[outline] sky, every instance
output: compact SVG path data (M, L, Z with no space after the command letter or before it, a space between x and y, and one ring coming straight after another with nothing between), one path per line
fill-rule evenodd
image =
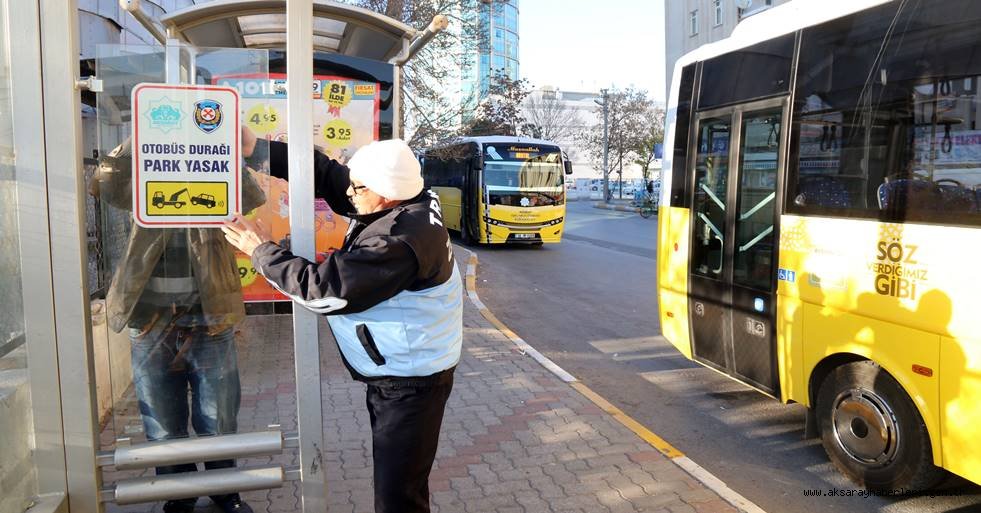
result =
M519 5L519 73L535 87L550 85L567 91L596 91L605 87L625 88L632 85L639 89L646 89L654 100L664 101L664 0L520 0Z

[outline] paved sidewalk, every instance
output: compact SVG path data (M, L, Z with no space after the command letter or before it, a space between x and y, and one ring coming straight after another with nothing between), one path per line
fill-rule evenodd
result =
M436 512L651 512L672 513L695 512L725 513L738 511L612 417L523 352L480 314L465 296L463 354L444 421L436 464L431 476L432 501ZM325 451L330 512L373 512L370 428L364 405L364 385L352 381L340 362L334 342L324 339ZM278 422L286 432L296 429L290 316L251 316L239 327L238 346L243 395L239 431L257 430ZM257 511L281 512L298 511L298 485L289 482L284 488L242 494ZM141 426L133 397L122 407L103 433L103 443L111 443L116 432L133 431ZM239 463L248 466L278 461L295 465L295 455L291 451L281 458L253 458ZM125 507L110 505L110 511L162 511L160 503ZM106 474L106 482L135 473L115 472ZM199 500L198 511L212 511L210 500Z
M731 512L735 510L640 438L520 350L478 313L470 303L465 306L465 355L461 363L444 425L437 465L430 479L437 511L495 512L603 512L607 511L684 512Z

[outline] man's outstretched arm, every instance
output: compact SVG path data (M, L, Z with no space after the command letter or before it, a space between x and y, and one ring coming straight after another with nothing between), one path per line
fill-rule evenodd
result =
M411 285L418 274L418 264L414 251L405 243L390 236L377 236L364 241L363 245L351 251L335 252L323 263L311 262L274 243L265 226L238 215L222 227L227 241L251 257L253 265L274 287L312 311L319 313L349 313L363 311L394 296Z
M334 212L347 216L356 212L347 195L347 190L350 184L349 169L344 165L315 150L314 155L314 195L325 200ZM270 175L289 181L288 144L274 141L258 140L247 127L242 128L242 145L243 155L248 159L255 160L269 158Z

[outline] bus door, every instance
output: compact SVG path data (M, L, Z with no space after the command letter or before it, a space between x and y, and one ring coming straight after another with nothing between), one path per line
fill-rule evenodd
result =
M463 165L463 179L461 185L461 220L460 227L461 237L465 243L483 240L480 227L483 221L480 206L483 200L483 183L481 178L482 168L481 150L479 146L473 145L469 150L468 156Z
M785 121L789 115L788 101L779 98L704 112L698 116L694 127L692 156L689 162L693 215L689 275L689 303L693 354L695 359L772 395L778 395L775 325L778 199L778 183L784 169Z

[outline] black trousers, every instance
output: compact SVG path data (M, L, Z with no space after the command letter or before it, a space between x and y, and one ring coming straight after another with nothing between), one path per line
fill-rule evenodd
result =
M428 479L435 457L440 429L446 403L451 391L453 382L453 368L435 375L423 378L391 378L368 383L366 401L372 427L375 499L375 513L419 513L430 512Z

